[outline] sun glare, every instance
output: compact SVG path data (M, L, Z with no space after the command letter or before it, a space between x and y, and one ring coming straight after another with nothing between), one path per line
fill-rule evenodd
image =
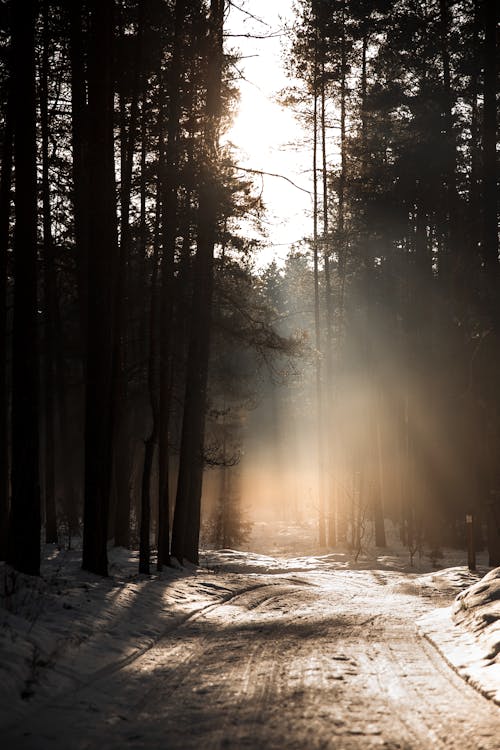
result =
M270 157L274 159L280 152L284 152L287 148L296 138L296 124L290 118L288 113L275 103L268 100L263 96L253 96L247 93L241 100L238 112L233 125L229 132L229 139L250 157L259 158Z
M306 212L310 209L311 200L307 193L292 184L309 189L307 169L300 146L301 135L292 112L280 106L273 98L247 86L242 89L238 112L226 136L227 140L236 147L236 157L241 168L256 171L255 184L261 186L263 198L267 211L264 227L269 238L269 247L262 252L261 262L265 264L274 259L280 260L285 257L292 245L308 233Z
M236 44L242 56L238 69L243 73L239 82L240 98L234 122L226 135L226 140L235 146L237 163L245 169L263 173L255 176L255 185L262 188L262 195L267 211L263 224L268 240L268 247L263 249L257 261L258 265L265 265L272 260L283 261L293 245L309 233L309 213L311 209L310 186L311 179L309 149L302 144L304 134L292 111L280 105L277 100L279 92L289 85L282 60L283 51L279 33L266 38L267 32L279 32L291 12L291 1L277 0L271 4L263 0L253 0L251 10L254 16L267 19L265 24L253 23L249 17L235 10L230 14L229 25L237 40ZM306 192L295 187L291 183L301 186Z

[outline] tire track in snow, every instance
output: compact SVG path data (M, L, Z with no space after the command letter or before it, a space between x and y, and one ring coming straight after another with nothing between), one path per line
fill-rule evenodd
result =
M3 733L9 750L28 748L35 750L58 747L64 750L101 747L98 725L111 727L141 713L152 694L167 702L191 674L193 663L201 660L209 637L196 631L197 621L214 614L220 609L234 608L240 611L239 618L275 596L277 589L284 592L297 587L295 581L271 580L254 584L247 584L226 598L211 603L179 619L156 640L141 651L95 673L90 678L69 692L57 695L36 708L28 717L29 732L20 732L16 725L5 727ZM157 679L159 675L163 688L143 686L149 681ZM77 738L79 729L84 737L91 727L91 738L87 740ZM119 682L122 691L115 690ZM112 713L104 717L106 710ZM94 720L89 723L89 714Z
M290 578L268 579L193 613L142 656L107 674L78 694L82 702L76 706L52 705L41 726L32 726L33 737L15 746L16 750L119 750L156 750L161 747L170 750L285 750L476 750L499 750L500 711L457 677L423 639L415 634L414 620L434 604L420 595L397 590L409 578L399 573L381 580L374 572L353 570L304 574L307 584Z

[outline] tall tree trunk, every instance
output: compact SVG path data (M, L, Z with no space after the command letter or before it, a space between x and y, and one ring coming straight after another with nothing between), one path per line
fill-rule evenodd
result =
M35 0L27 0L23 3L13 3L11 8L13 56L12 66L14 101L14 158L16 177L15 204L16 217L14 245L14 274L15 280L12 358L12 460L11 477L12 495L8 547L8 562L18 570L33 575L40 573L40 534L41 530L39 485L38 392L37 311L37 205L36 138L35 59L34 42L36 6Z
M91 28L88 57L89 119L89 151L93 156L89 166L89 219L87 333L87 358L85 424L85 497L82 565L84 569L107 576L107 538L111 477L113 427L113 364L116 303L115 299L118 256L115 190L113 126L113 80L112 71L114 24L114 0L90 0Z
M329 218L329 199L328 186L326 120L326 91L325 68L324 59L321 63L321 135L322 157L322 177L323 199L323 225L322 229L323 239L323 259L324 265L325 287L326 329L327 369L330 371L332 367L333 335L333 302L331 278L330 257ZM328 372L330 378L331 372Z
M163 90L161 86L162 75L159 73L160 91L158 110L158 168L156 190L156 208L153 262L150 289L150 301L148 335L148 393L151 415L151 430L145 442L141 490L140 540L139 571L148 575L150 571L151 498L151 480L155 449L158 442L159 400L158 367L159 351L159 330L158 322L159 302L158 281L160 240L162 177L164 166L164 113ZM145 209L145 193L146 183L141 174L141 218ZM145 252L145 225L142 229ZM146 168L145 159L142 164L142 169ZM145 111L141 114L145 120Z
M186 380L177 494L172 537L172 554L179 560L185 558L194 563L198 563L202 480L204 463L204 440L209 363L214 254L219 207L218 194L218 162L223 40L224 0L211 0L210 7L206 80L206 103L205 108L202 167L199 190L197 250L194 269L194 280L192 314Z
M371 446L373 457L372 461L374 469L373 484L373 514L375 537L375 546L383 548L387 547L386 540L384 518L383 495L383 488L384 486L383 477L382 445L380 424L381 406L380 402L381 398L379 386L376 384L374 389L372 414L373 412L373 423L374 435L372 432L372 444Z
M167 126L166 161L163 179L162 216L163 244L161 262L160 371L159 433L159 482L158 515L158 570L170 563L169 547L170 527L169 468L169 435L171 384L171 344L173 301L173 284L175 249L178 227L179 139L180 93L182 70L182 54L185 42L184 31L186 8L186 0L176 0L174 22L174 43L168 81L168 93L169 109Z
M7 553L9 502L9 456L8 444L9 440L8 421L8 412L9 396L7 390L7 261L10 231L11 194L12 178L13 142L13 104L12 81L9 80L5 115L0 182L0 359L0 560L5 560Z
M323 209L323 225L322 229L323 241L323 256L325 287L326 332L326 394L327 426L325 430L325 458L327 462L327 470L325 478L328 495L328 542L330 546L335 546L337 537L336 524L336 502L334 478L332 474L334 462L332 433L333 429L334 409L333 397L334 391L333 351L334 341L333 330L334 326L333 315L333 299L330 262L329 209L327 158L326 113L326 88L325 65L324 57L321 59L321 135L322 157Z
M313 267L314 289L314 313L315 347L316 351L315 360L315 395L317 415L318 484L318 542L320 547L324 547L326 543L325 514L324 479L324 432L321 353L322 348L320 318L319 268L318 235L318 186L317 163L318 139L318 83L319 79L318 58L318 39L316 39L313 90Z
M473 62L471 76L471 115L470 128L471 144L469 198L469 212L468 223L470 234L470 240L471 260L474 268L478 268L478 259L481 236L479 215L481 215L480 204L479 181L479 133L478 102L480 71L480 43L479 39L481 23L479 4L479 0L474 0L473 6L474 10L473 33Z
M347 131L346 126L347 92L347 60L345 18L345 0L342 5L341 57L340 82L340 151L341 161L337 195L338 202L336 234L340 283L339 306L339 333L342 329L344 313L344 300L347 257L347 244L345 234L345 191L347 175Z
M497 187L497 165L498 161L496 147L497 131L497 32L499 11L497 2L483 2L484 14L484 30L485 36L484 59L484 104L483 129L483 255L486 268L491 278L495 280L493 295L496 296L498 292L496 284L498 276L498 236L497 203L498 198Z
M368 132L367 109L367 55L369 39L369 32L366 24L363 25L362 50L361 81L361 99L360 106L361 134L361 171L363 176L366 175L366 169L368 160L367 155L367 142Z
M498 299L499 287L498 238L497 199L497 170L498 160L496 146L497 134L497 32L499 11L497 2L483 2L485 40L484 57L484 102L483 125L483 226L482 247L485 269L488 275L490 310L497 342L500 335L500 304ZM488 499L488 541L489 563L492 566L500 565L500 494L495 489ZM496 466L496 456L491 458L491 467Z
M143 36L144 28L144 3L139 3L138 8L137 33L129 118L127 127L125 108L125 98L122 91L120 98L120 139L121 161L120 198L120 253L117 280L114 343L116 348L114 356L115 372L113 378L115 432L113 446L113 463L116 507L113 521L115 545L128 547L130 542L130 442L128 434L127 395L127 377L126 372L127 360L126 309L128 268L131 245L130 211L134 154L136 149L139 111L139 91L142 80Z
M73 194L74 234L76 248L77 282L79 304L81 345L83 365L85 370L85 350L87 334L87 299L89 224L89 183L88 120L87 103L86 58L83 40L84 17L83 0L72 0L69 7L70 21L70 43L69 47L71 71L71 126Z
M44 0L42 7L43 31L43 45L39 89L42 150L42 186L43 236L43 296L44 318L44 350L43 354L44 372L43 382L45 415L44 424L44 489L45 511L45 542L50 543L58 543L55 488L55 379L54 375L55 355L54 349L55 339L56 274L55 276L49 171L49 134L48 109L49 41L49 13L48 0Z
M159 412L158 397L157 368L158 302L158 242L156 239L153 260L153 269L151 281L148 370L148 387L152 424L151 431L145 442L145 448L141 490L140 550L139 565L139 572L149 574L150 570L150 529L151 507L151 478L155 448L158 440L158 416Z
M450 0L440 0L441 46L441 60L443 69L442 92L444 136L443 150L445 155L443 180L445 185L445 198L444 202L445 214L445 256L450 262L445 264L443 281L447 285L449 281L453 281L458 305L463 304L463 297L466 283L462 217L459 208L459 197L457 187L457 148L453 117L453 105L454 95L451 83L451 64L449 48L449 41L451 21L450 12Z
M87 5L81 0L72 0L68 7L69 19L69 48L71 83L71 138L72 160L72 189L74 234L76 265L76 282L78 302L81 366L84 383L86 378L87 318L88 306L89 203L90 190L89 185L89 146L87 88L87 47L89 14ZM85 484L84 473L84 459L80 468L81 473L76 480L63 462L62 469L65 476L65 512L67 516L68 525L73 533L79 524L77 499L79 494L78 486ZM59 367L60 384L59 421L66 432L68 428L63 415L68 412L68 392L63 383L63 368ZM81 446L81 454L84 455L84 437ZM64 432L60 431L64 451Z

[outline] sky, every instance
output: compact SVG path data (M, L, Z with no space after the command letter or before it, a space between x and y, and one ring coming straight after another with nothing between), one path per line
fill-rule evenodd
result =
M226 23L227 47L241 50L242 58L237 66L242 75L239 85L240 91L239 111L227 138L238 147L237 158L240 166L282 175L310 193L298 189L284 179L270 176L256 177L255 185L263 188L263 199L268 209L265 222L268 237L267 246L261 252L257 264L265 265L275 259L280 263L287 254L291 245L311 233L311 151L302 144L305 134L291 111L278 105L277 96L282 89L290 84L283 67L283 35L260 39L229 35L264 35L283 32L283 26L293 18L292 0L239 0L230 10Z

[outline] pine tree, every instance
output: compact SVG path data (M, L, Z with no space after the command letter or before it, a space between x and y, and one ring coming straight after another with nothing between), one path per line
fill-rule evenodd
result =
M34 575L40 573L40 540L41 528L39 482L38 405L39 365L38 361L37 280L37 188L36 165L35 33L36 3L30 0L22 5L14 3L11 9L12 21L12 79L15 177L16 181L15 200L14 269L15 280L12 355L12 451L11 488L12 492L7 561L20 571Z

